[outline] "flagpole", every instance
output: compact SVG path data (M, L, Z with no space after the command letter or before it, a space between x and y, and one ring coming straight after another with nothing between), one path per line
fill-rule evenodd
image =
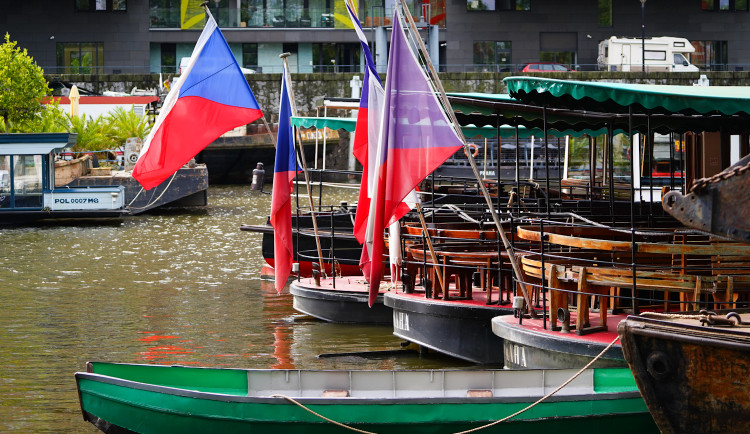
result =
M460 128L454 112L432 63L426 48L419 34L410 12L404 0L400 0L406 21L408 22L422 53L425 57L426 63L432 75L435 79L434 81L440 93L441 101L444 105L453 123L458 136L463 143L463 149L468 158L474 174L481 189L490 211L491 215L501 237L516 277L519 283L531 317L537 319L537 315L534 309L519 267L515 257L513 248L510 243L505 233L486 187L480 176L477 166L463 133Z
M325 277L326 273L323 261L323 257L318 228L309 178L301 135L297 127L295 130L300 151L300 158L302 162L306 186L308 195L316 245L321 272ZM291 80L287 75L289 72L287 58L292 54L287 52L278 55L283 61L285 68L284 80L286 80L291 106L292 115L296 116L297 114L293 91L290 85ZM332 264L332 274L336 274Z

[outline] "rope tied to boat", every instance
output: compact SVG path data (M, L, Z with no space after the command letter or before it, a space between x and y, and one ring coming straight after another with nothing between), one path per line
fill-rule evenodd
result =
M750 328L750 324L743 322L739 314L735 312L729 312L723 317L716 313L705 309L701 309L698 314L684 314L672 313L650 312L643 312L639 315L646 318L659 319L680 319L697 320L703 325L710 326L739 327Z
M303 404L288 396L279 394L275 394L270 396L273 398L281 398L286 400L298 406L308 412L326 421L346 429L357 432L365 434L376 434L376 433L359 429L339 422L322 415L316 412Z
M170 179L168 183L158 197L154 199L148 204L142 207L135 207L131 209L143 209L147 208L151 206L161 199L166 192L169 188L177 173L176 171ZM145 190L142 186L139 192L128 205L129 209L131 206L142 192Z
M511 419L533 408L546 400L561 390L577 378L587 369L597 361L620 339L618 335L614 340L607 345L601 352L571 377L554 390L526 407L504 418L476 428L455 433L453 434L466 434L476 432L496 425Z
M506 421L515 417L527 411L546 400L561 390L581 375L587 369L597 361L619 340L619 335L611 342L596 356L582 368L571 377L554 390L528 406L504 418L479 427L472 428L472 429L454 433L455 434L467 434L479 431L483 429L488 428ZM278 398L282 398L298 406L312 414L326 421L346 429L365 434L376 434L376 433L359 429L336 421L322 415L314 411L308 407L292 398L285 395L275 394L270 397Z

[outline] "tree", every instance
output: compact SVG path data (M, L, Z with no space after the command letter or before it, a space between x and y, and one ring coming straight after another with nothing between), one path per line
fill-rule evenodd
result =
M44 77L43 71L27 53L26 49L21 50L15 41L10 41L10 35L6 33L4 42L0 47L0 118L2 122L2 130L8 132L12 123L31 120L42 111L42 101L44 97L50 95L51 91Z

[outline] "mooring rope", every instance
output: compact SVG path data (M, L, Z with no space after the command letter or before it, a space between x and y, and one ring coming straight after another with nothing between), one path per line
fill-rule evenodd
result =
M459 432L454 434L466 434L475 432L498 424L506 421L527 411L546 400L550 397L558 392L582 374L587 369L600 358L619 340L619 335L610 343L595 357L575 374L569 379L554 390L530 405L504 418L479 427L464 431Z
M150 203L146 205L147 206L132 208L135 209L144 209L149 207L161 199L161 198L166 192L171 185L171 184L175 177L177 172L175 172L170 179L169 183L167 184L159 196ZM131 202L128 206L130 207L135 200L142 191L144 191L143 186L136 196Z
M648 317L658 319L691 319L700 320L709 318L709 314L682 314L672 313L650 312L640 312L639 315L643 317Z
M619 335L604 348L601 352L582 368L570 378L554 390L538 400L526 407L504 418L479 427L473 428L469 430L453 433L456 434L466 434L475 432L499 424L517 416L527 411L546 400L561 390L581 375L587 369L599 359L619 340ZM357 432L367 434L376 434L376 433L359 429L336 421L322 415L314 411L303 404L288 396L279 394L275 394L270 397L282 398L298 406L316 416L326 421L347 429Z
M314 411L308 407L292 398L288 396L279 394L275 394L270 397L282 398L298 406L312 414L326 421L334 424L343 428L353 431L365 434L376 434L376 433L359 429L339 422L322 415Z

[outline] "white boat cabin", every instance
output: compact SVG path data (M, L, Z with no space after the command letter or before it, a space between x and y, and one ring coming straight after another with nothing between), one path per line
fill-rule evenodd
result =
M110 186L79 188L55 187L55 153L75 144L77 138L76 134L60 133L35 133L33 134L0 134L0 216L5 212L36 210L51 213L58 211L68 212L73 211L94 211L125 210L125 192L123 186Z

